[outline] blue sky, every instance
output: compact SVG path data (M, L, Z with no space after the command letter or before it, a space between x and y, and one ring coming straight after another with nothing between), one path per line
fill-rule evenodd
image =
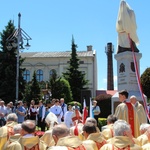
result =
M77 50L79 51L86 50L86 45L92 45L97 52L98 70L98 89L107 89L107 58L105 52L105 47L108 42L112 42L114 46L114 54L116 54L117 41L116 22L119 7L120 3L120 0L55 0L44 0L40 1L36 0L24 0L20 1L16 0L10 1L1 1L0 18L0 33L4 28L10 19L14 21L16 28L18 24L18 13L21 12L21 27L32 37L31 48L27 51L31 52L40 51L66 51L71 49L71 39L73 34L75 41L78 46ZM150 22L150 18L149 13L150 0L125 0L131 7L134 11L136 15L137 28L137 34L139 38L140 42L138 47L142 55L140 62L140 74L149 66L149 52ZM117 71L116 69L117 63L115 59L113 59L114 74L115 84L115 88L117 88L116 75L117 77Z

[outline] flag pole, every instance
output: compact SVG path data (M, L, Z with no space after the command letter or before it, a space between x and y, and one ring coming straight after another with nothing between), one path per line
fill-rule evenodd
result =
M92 99L90 97L90 107L89 111L90 109L89 114L90 112L89 116L92 118L94 118L94 116L92 108Z

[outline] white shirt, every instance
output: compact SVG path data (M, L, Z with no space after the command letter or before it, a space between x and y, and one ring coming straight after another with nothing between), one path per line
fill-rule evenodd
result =
M7 114L7 110L5 106L0 106L0 114L2 114L3 113L5 117ZM0 116L0 118L1 118L1 117Z
M61 123L62 113L62 108L59 106L54 105L49 109L49 113L50 112L54 113L57 117L58 121L57 119L58 123Z
M37 108L31 106L29 110L29 116L32 111L33 113L38 111Z
M64 118L64 116L67 111L67 104L63 103L61 106L62 110L62 115Z
M74 112L72 111L67 111L64 116L64 121L67 127L70 128L72 126L73 126L72 116Z
M55 114L56 116L61 115L62 111L61 107L59 106L53 105L49 110L49 112L51 112Z

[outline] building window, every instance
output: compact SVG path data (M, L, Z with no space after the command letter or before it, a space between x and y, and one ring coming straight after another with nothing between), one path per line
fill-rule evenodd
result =
M56 70L55 69L51 69L53 70L50 70L50 79L55 72L56 75Z
M80 64L84 64L84 61L79 61Z
M44 81L43 80L43 72L40 68L38 71L37 69L36 77L38 82Z
M26 82L29 82L30 80L30 71L29 70L25 70L23 73L23 77Z

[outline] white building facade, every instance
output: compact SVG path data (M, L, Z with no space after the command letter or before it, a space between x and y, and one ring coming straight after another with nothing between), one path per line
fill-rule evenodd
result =
M53 70L55 70L57 74L57 76L62 76L62 73L65 72L69 65L69 63L71 56L71 51L68 51L64 52L61 51L57 52L28 52L22 53L20 54L22 58L25 58L25 60L22 65L21 67L26 69L24 72L24 79L28 82L32 80L33 72L36 71L37 79L39 81L49 81L50 77L53 72ZM93 97L95 97L97 88L97 64L96 51L94 50L92 50L92 46L87 46L87 50L85 51L77 51L77 53L79 60L80 65L79 66L79 70L84 72L85 74L86 79L90 82L88 84L89 90L90 90Z

